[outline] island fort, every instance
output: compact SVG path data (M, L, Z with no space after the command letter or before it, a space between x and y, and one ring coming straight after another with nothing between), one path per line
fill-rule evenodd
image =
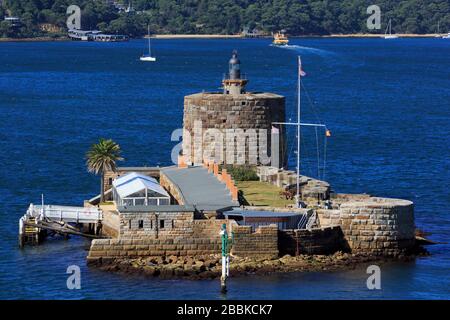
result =
M41 206L30 205L28 212L22 219L21 241L25 243L31 239L26 231L41 234L40 229L57 221L59 225L70 222L82 223L80 216L94 213L95 219L85 221L93 233L103 238L92 240L87 259L89 264L102 265L125 259L163 259L175 261L181 258L213 256L221 253L221 228L225 224L229 237L231 257L238 258L276 259L285 255L330 255L337 252L360 253L372 256L395 257L411 253L416 244L413 202L405 200L375 197L367 194L342 194L334 192L329 183L301 175L299 186L299 207L289 195L296 187L297 173L286 168L286 133L280 123L285 121L285 98L274 93L246 91L247 78L241 73L239 60L235 51L229 63L229 71L222 81L223 92L196 93L185 97L183 123L183 146L175 166L163 167L120 167L104 174L103 189L106 198L102 202L99 196L85 202L84 207L79 209L75 219L69 207Z

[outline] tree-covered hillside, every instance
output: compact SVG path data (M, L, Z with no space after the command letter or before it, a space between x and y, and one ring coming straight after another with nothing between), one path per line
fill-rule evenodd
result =
M146 33L148 23L154 33L199 33L234 34L240 32L244 27L255 28L268 32L286 29L290 35L311 35L383 32L388 20L392 18L393 30L398 33L435 33L439 20L442 32L447 32L450 27L450 0L380 0L376 1L356 0L132 0L133 10L118 10L117 4L123 4L126 9L130 3L126 0L111 1L105 0L0 0L0 37L27 37L63 33L65 29L67 7L72 4L82 7L82 28L87 29L99 29L106 32L122 33L137 36ZM366 26L367 15L366 10L370 4L377 4L382 9L382 30L369 31ZM3 16L16 16L21 18L21 26L13 26L8 22L3 20Z

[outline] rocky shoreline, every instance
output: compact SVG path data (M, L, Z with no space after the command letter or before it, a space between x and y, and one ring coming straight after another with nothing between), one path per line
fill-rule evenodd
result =
M338 252L332 255L304 255L294 256L286 255L280 258L274 259L241 258L233 257L230 258L230 277L249 275L266 275L275 273L308 272L351 270L362 265L375 262L379 264L394 261L413 261L418 255L401 256L393 258L382 257L364 254L354 254ZM152 277L158 277L166 279L180 278L189 279L214 279L220 277L221 271L221 259L220 255L207 255L209 256L191 257L176 257L178 256L137 258L103 259L94 263L89 263L90 266L94 266L105 271L110 271L128 274L140 274ZM426 253L421 253L420 255L426 255Z

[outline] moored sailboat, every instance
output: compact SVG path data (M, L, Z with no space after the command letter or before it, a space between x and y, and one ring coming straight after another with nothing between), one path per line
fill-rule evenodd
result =
M152 56L151 47L150 31L150 27L148 25L148 54L145 54L140 57L140 61L149 62L154 62L156 61L156 57Z
M389 22L385 32L384 39L394 39L398 38L398 36L394 34L393 36L392 31L392 22L390 18L389 21ZM388 35L388 31L389 29L389 33Z

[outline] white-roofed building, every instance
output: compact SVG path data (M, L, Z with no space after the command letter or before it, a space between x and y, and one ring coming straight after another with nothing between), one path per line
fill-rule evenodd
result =
M113 186L112 190L113 194L113 199L117 207L118 206L127 206L162 205L170 205L170 196L167 192L158 182L155 178L144 175L134 172L118 178L113 181Z

